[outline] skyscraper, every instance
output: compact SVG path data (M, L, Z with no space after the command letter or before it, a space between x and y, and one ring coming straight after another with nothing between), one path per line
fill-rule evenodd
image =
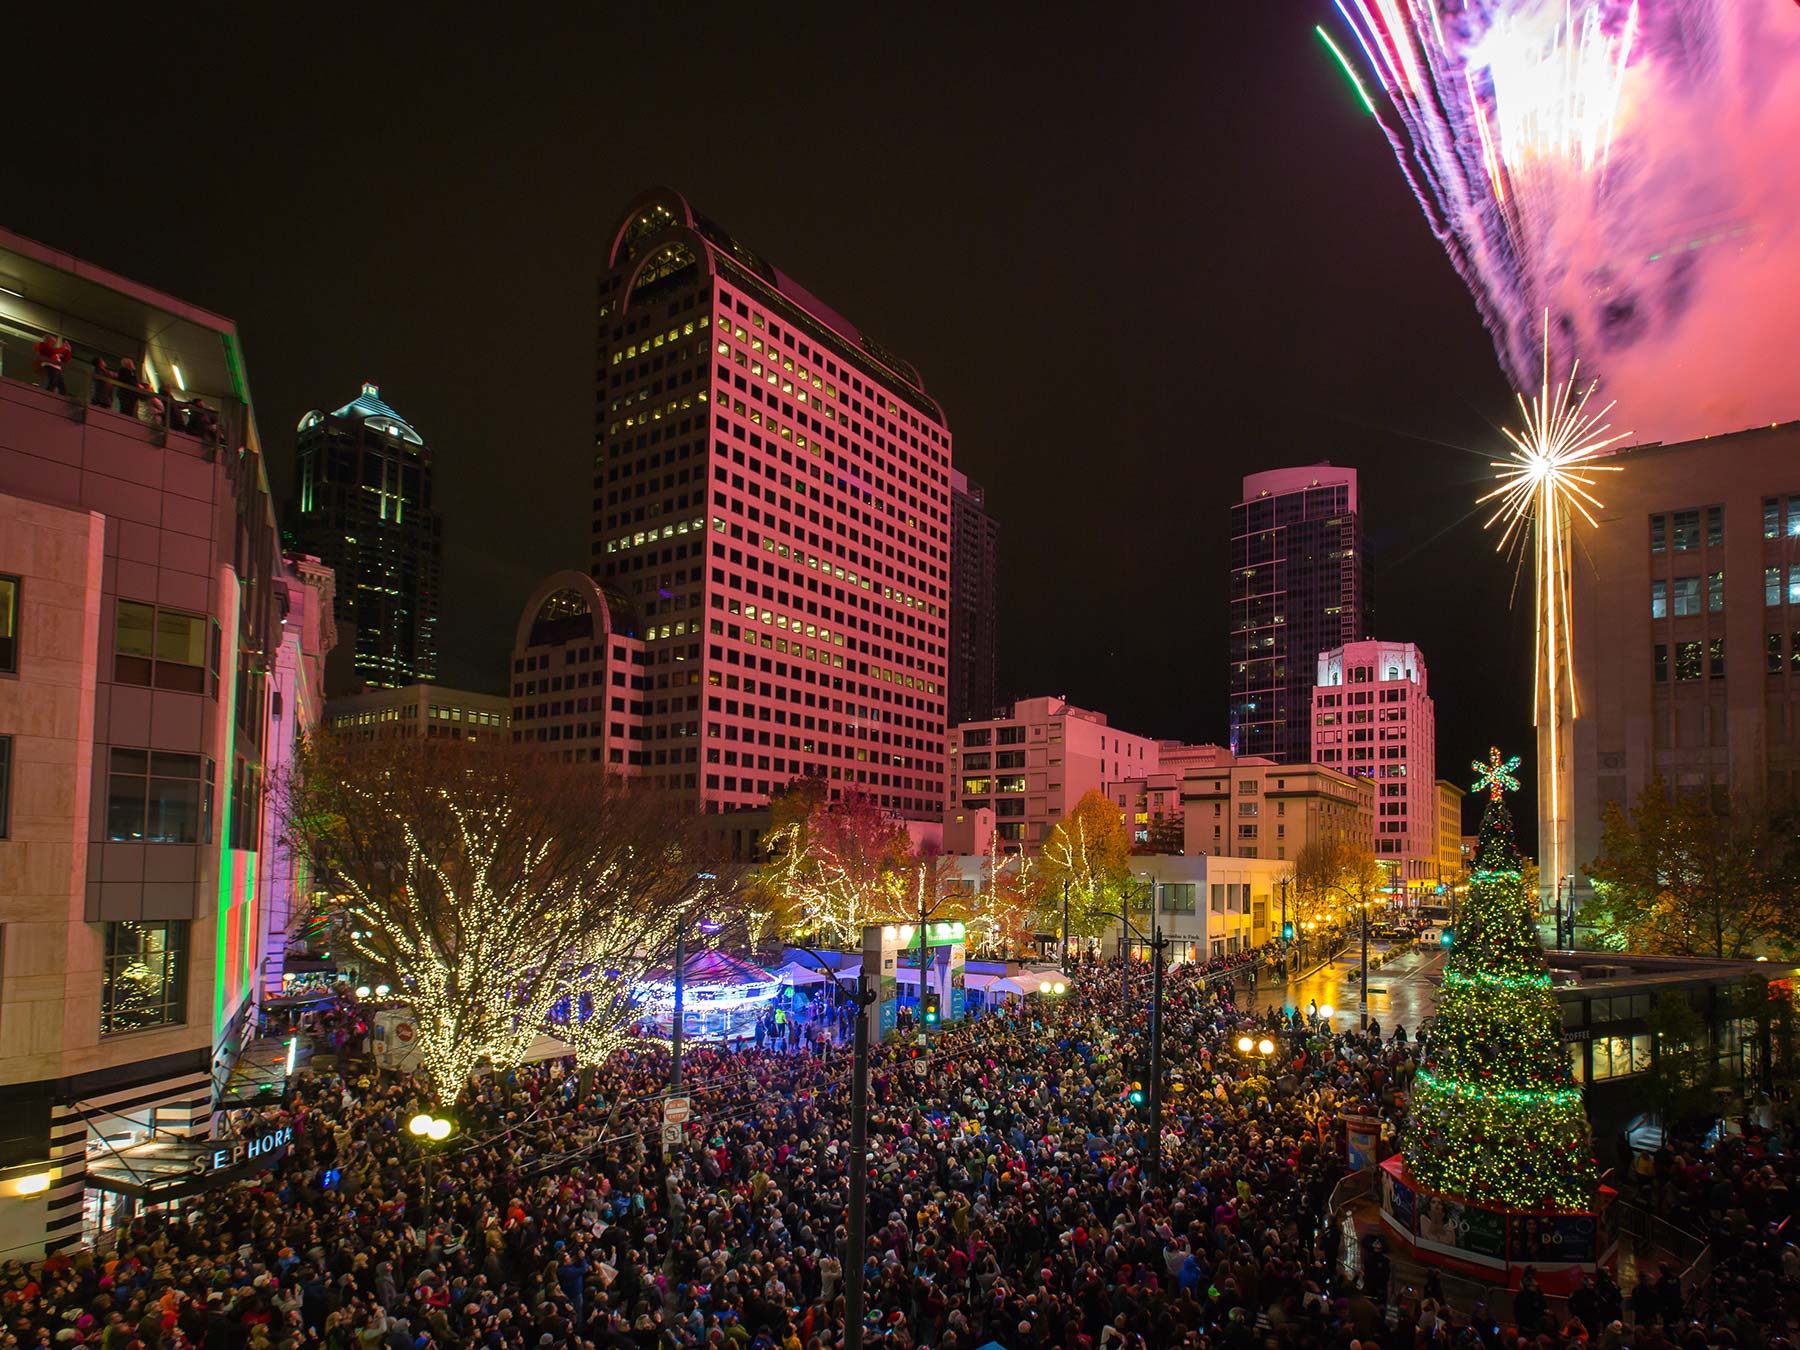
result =
M996 712L997 610L997 522L986 510L984 488L953 468L951 472L951 576L948 696L948 719L951 725L991 717Z
M1415 644L1368 640L1333 648L1318 654L1316 685L1312 693L1313 759L1322 765L1374 783L1376 814L1374 852L1409 894L1435 885L1439 878L1434 704L1429 694L1425 661Z
M1237 754L1265 756L1286 764L1305 762L1311 757L1311 694L1317 658L1321 651L1368 637L1371 606L1359 511L1356 470L1325 464L1269 471L1244 478L1243 500L1232 508L1230 723L1232 748Z
M599 291L592 574L622 592L637 610L644 650L641 678L628 699L642 705L642 779L713 811L756 805L797 776L824 777L834 795L856 789L903 815L934 818L942 811L950 553L951 433L916 371L668 189L652 189L633 201L616 225Z
M294 497L285 515L290 545L323 560L336 574L336 617L341 628L354 626L354 642L344 642L327 675L331 694L348 693L357 686L394 687L435 680L438 672L437 633L442 544L439 519L432 505L432 453L418 432L380 398L378 386L365 382L358 397L333 413L310 411L299 421Z

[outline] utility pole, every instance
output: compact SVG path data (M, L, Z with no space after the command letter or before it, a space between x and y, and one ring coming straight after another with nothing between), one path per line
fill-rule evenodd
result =
M1359 979L1359 1005L1361 1029L1366 1032L1368 1025L1368 968L1369 946L1369 906L1365 896L1362 906L1361 957L1361 967Z
M1151 946L1153 967L1150 1033L1151 1047L1149 1173L1155 1181L1161 1178L1162 1073L1161 1018L1163 998L1164 952L1170 941L1163 936L1159 923L1154 923Z
M672 1059L670 1084L673 1089L680 1089L682 1081L682 1067L684 1012L685 925L677 930L674 963L674 1011L671 1032Z
M1069 946L1069 878L1065 875L1063 884L1061 963L1064 973L1070 973L1070 964L1068 952Z
M867 1010L877 996L868 987L867 971L860 973L855 997L856 1015L853 1036L853 1071L851 1117L849 1210L847 1228L847 1250L843 1258L845 1283L846 1323L843 1343L847 1350L862 1350L864 1329L864 1271L866 1243L866 1209L869 1042Z

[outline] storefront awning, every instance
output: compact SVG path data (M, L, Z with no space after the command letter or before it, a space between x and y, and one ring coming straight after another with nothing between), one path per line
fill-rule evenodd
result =
M292 1126L264 1126L239 1139L213 1139L163 1135L89 1159L85 1176L89 1187L128 1196L147 1204L164 1203L212 1189L270 1167L285 1154L292 1139Z

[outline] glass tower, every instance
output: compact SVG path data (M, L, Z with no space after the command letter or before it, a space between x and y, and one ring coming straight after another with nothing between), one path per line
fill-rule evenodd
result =
M353 680L327 691L332 694L349 693L354 686L399 687L437 679L439 599L442 543L439 518L433 508L431 452L419 433L380 398L378 386L365 382L359 397L331 414L310 410L298 424L294 498L285 514L289 549L317 556L336 574L336 617L340 625L354 624Z
M1246 476L1242 501L1232 508L1230 723L1231 748L1238 754L1268 757L1282 763L1304 763L1310 758L1312 693L1319 653L1369 636L1371 603L1355 470L1323 464Z

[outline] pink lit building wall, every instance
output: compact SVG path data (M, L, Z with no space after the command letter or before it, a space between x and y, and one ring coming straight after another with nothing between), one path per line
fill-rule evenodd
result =
M596 436L591 573L633 601L644 646L641 743L626 752L639 778L714 811L756 806L797 776L823 777L836 795L855 789L905 817L937 819L943 806L951 439L944 417L915 370L667 189L655 189L634 200L617 225L599 290Z
M1371 640L1346 644L1319 653L1312 703L1313 759L1326 767L1373 782L1375 794L1375 853L1411 890L1436 883L1439 877L1434 705L1427 691L1427 671L1422 655L1414 644Z

